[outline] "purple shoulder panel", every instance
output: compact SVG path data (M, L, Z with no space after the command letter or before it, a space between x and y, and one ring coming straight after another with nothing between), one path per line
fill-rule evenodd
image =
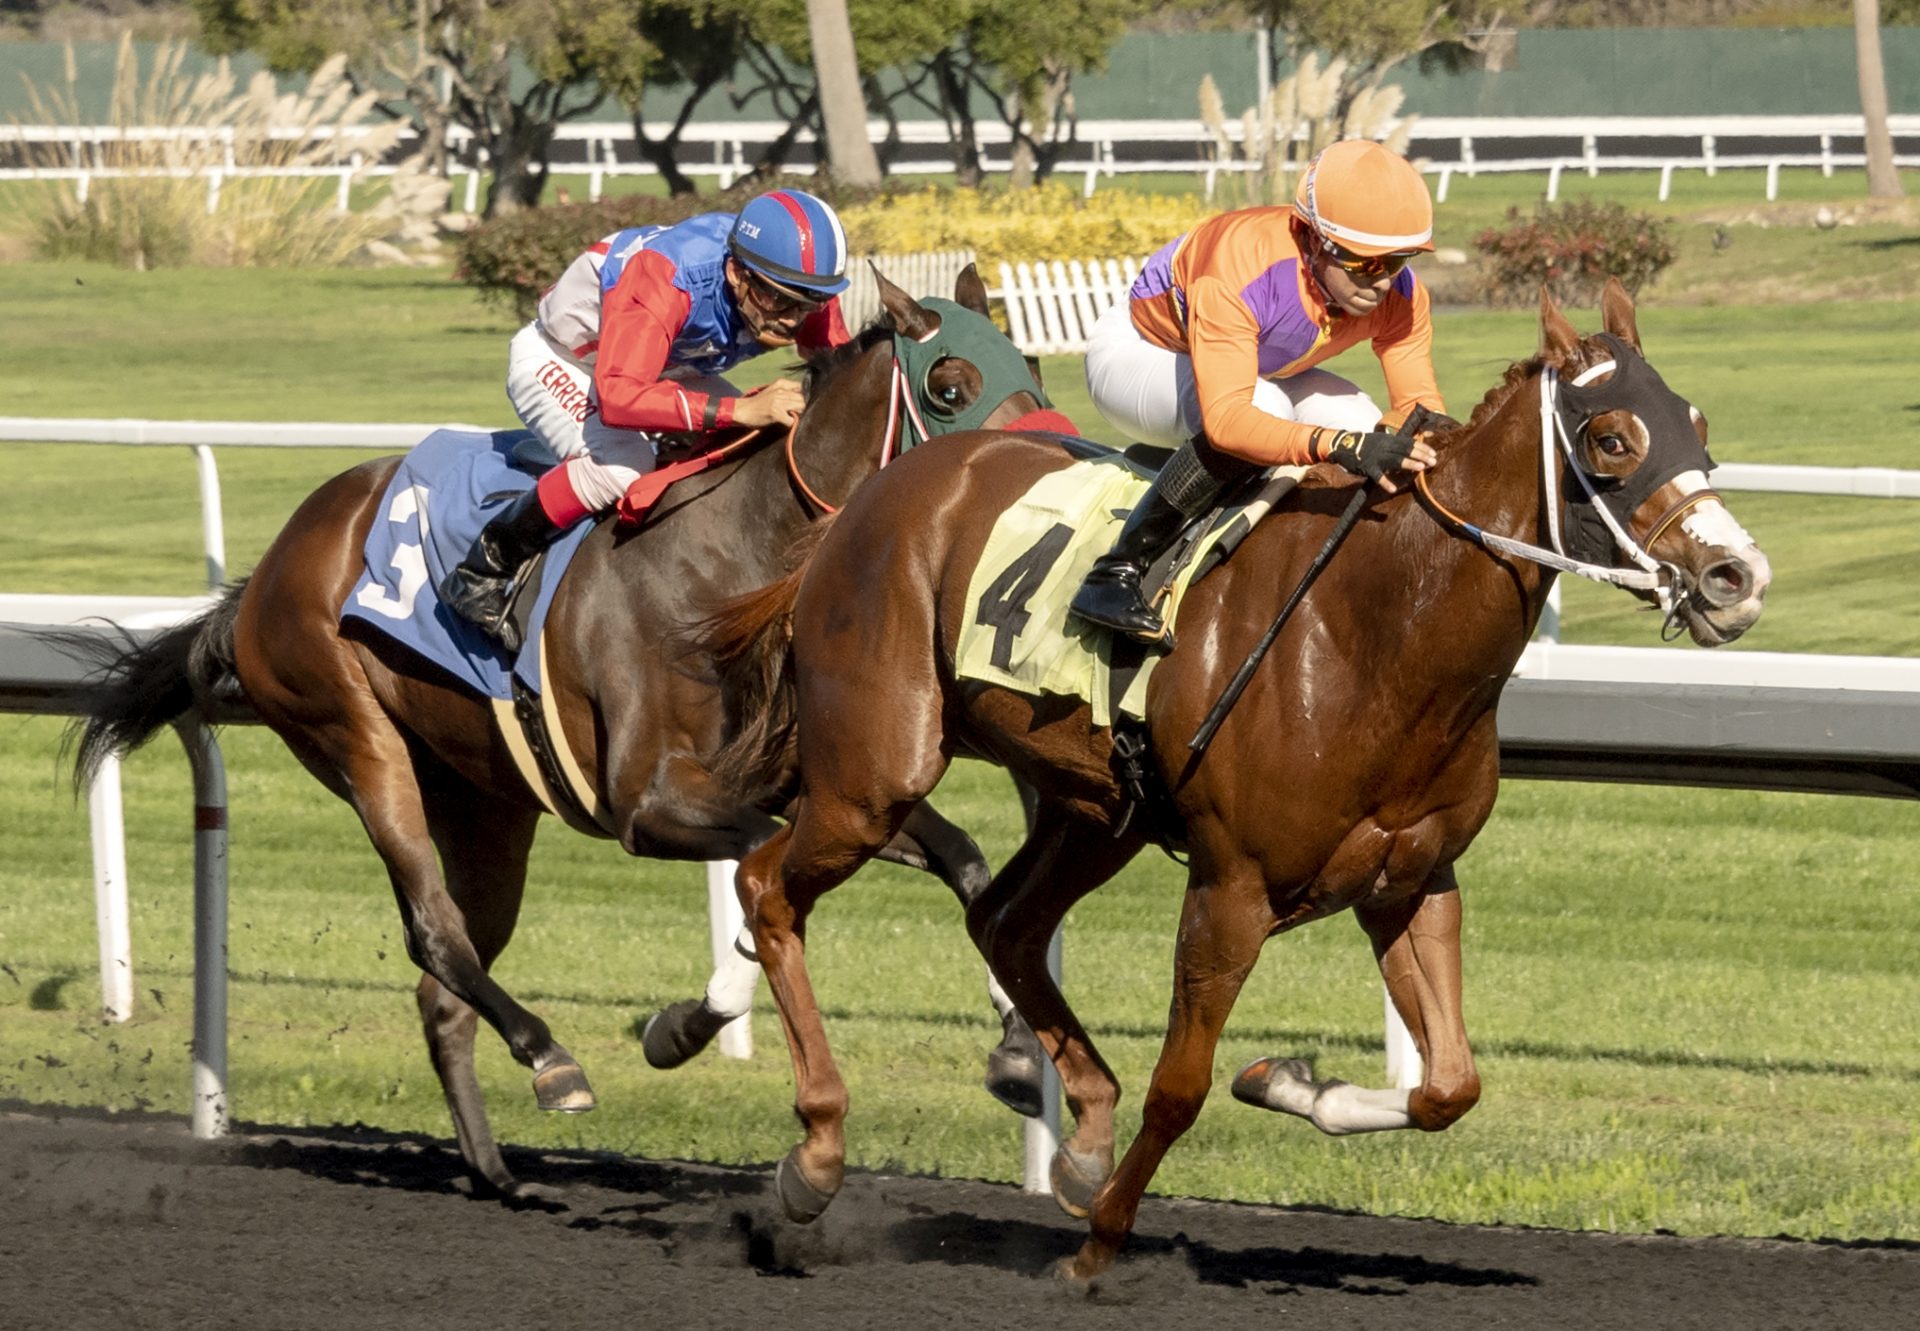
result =
M1303 306L1299 292L1299 258L1290 257L1267 268L1241 290L1241 297L1253 314L1261 330L1259 342L1259 370L1263 376L1280 370L1311 351L1321 337L1320 326Z

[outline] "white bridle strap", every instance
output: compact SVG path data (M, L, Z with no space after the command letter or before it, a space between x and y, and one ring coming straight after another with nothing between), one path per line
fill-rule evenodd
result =
M880 463L884 467L896 454L895 444L905 426L910 424L917 437L916 442L925 443L930 436L919 413L904 371L897 356L892 361L887 420Z
M1558 412L1558 374L1552 367L1545 368L1540 379L1541 468L1551 550L1472 528L1487 547L1598 582L1655 593L1664 611L1670 608L1672 588L1662 566L1637 545L1597 497L1583 471L1573 459L1572 446ZM1576 560L1567 553L1560 527L1560 500L1555 453L1557 445L1617 544L1639 567L1639 573ZM1616 366L1609 360L1584 371L1573 383L1581 386Z

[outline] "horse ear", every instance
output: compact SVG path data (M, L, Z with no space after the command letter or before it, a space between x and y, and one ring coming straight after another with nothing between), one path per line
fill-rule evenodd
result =
M1024 354L1023 359L1033 378L1035 385L1044 388L1040 357L1030 354Z
M1600 301L1604 329L1629 345L1637 352L1642 350L1636 323L1634 302L1619 279L1609 276Z
M1579 335L1553 300L1547 287L1544 283L1541 288L1541 321L1542 329L1541 352L1542 359L1557 365L1566 363L1579 344Z
M969 263L957 277L954 294L956 303L984 317L990 317L985 285L973 263Z
M896 332L913 340L924 340L940 327L938 316L927 310L904 290L892 283L870 262L882 304Z

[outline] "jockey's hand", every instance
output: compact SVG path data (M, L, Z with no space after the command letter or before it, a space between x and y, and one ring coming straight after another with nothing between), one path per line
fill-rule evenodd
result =
M732 418L736 424L752 427L775 426L789 427L796 421L804 405L804 389L797 381L781 378L737 398Z
M1342 431L1335 438L1327 458L1355 474L1380 483L1384 492L1395 493L1399 487L1389 476L1396 472L1416 472L1424 470L1438 460L1435 451L1422 440L1396 434L1381 432Z

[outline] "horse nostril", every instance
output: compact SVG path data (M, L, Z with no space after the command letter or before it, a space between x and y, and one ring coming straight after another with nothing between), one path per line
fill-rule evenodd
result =
M1725 559L1710 565L1701 575L1698 586L1699 593L1713 606L1726 606L1740 603L1750 595L1753 583L1749 569L1743 562L1735 559Z

